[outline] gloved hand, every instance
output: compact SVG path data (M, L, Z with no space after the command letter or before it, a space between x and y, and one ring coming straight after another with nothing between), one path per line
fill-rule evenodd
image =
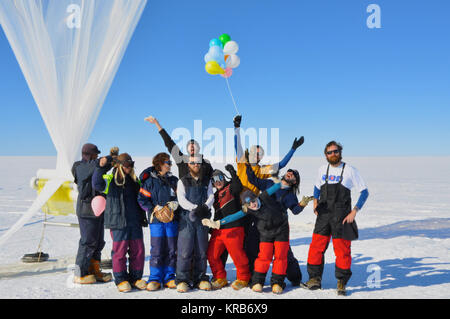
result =
M167 206L172 210L174 211L177 210L177 209L179 205L177 201L169 201L168 203L167 201Z
M198 219L209 218L211 217L211 213L210 210L206 204L201 204L203 205L198 205L194 210L189 213L189 217L191 221L194 221Z
M231 164L229 164L225 166L225 169L229 172L232 177L236 175L237 174L235 169L234 168Z
M309 204L308 203L314 199L314 196L303 196L302 199L299 204L300 206L305 207Z
M299 147L304 143L304 138L303 136L298 139L296 137L293 143L292 148L292 149L296 150Z
M209 219L205 219L207 218L203 219L202 218L202 223L203 225L208 227L211 228L216 229L220 229L220 221L213 221Z
M233 119L234 126L235 128L239 128L241 123L242 117L241 115L236 115Z

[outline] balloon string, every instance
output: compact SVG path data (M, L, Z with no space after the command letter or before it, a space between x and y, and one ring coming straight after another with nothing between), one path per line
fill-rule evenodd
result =
M236 110L238 116L240 114L237 108L237 106L231 90L227 76L225 79L227 84L228 90L233 102L234 106Z

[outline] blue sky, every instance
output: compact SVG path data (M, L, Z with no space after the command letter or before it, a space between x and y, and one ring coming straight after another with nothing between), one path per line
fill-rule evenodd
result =
M213 1L149 0L111 88L90 139L106 152L109 147L115 145L135 156L151 156L165 149L157 130L142 120L148 115L155 115L169 132L178 127L193 129L194 120L201 119L204 127L230 128L235 111L223 78L205 73L203 56L207 52L210 39L227 32L239 44L241 63L229 80L243 119L242 127L280 128L280 154L287 152L296 136L305 135L305 143L296 155L321 156L324 145L333 138L343 143L345 155L355 156L383 156L450 155L450 131L448 122L450 118L450 2L446 0L413 1L397 0L344 1L320 0L245 0ZM0 119L1 148L0 155L57 155L55 150L5 35L0 30L0 91L2 115ZM373 2L381 7L381 29L368 29L366 7Z

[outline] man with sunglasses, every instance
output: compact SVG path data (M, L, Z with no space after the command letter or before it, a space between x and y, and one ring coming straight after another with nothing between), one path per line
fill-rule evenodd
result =
M335 275L338 281L337 290L338 295L346 295L346 285L352 274L351 269L351 241L358 238L358 231L355 219L356 214L363 206L368 196L367 186L356 168L342 162L342 145L332 140L326 146L324 151L328 164L322 166L319 170L319 175L314 188L314 211L317 217L309 250L307 266L309 277L306 287L311 290L320 289L324 265L324 255L332 236L334 250L336 258L335 269ZM351 189L355 189L361 193L356 204L352 209L351 202Z
M158 131L161 136L168 151L174 159L176 164L178 168L178 176L180 179L187 175L190 171L188 165L190 156L194 156L199 159L200 163L202 163L199 174L206 177L206 178L210 179L212 175L213 169L209 161L203 158L203 155L199 153L200 149L198 142L193 139L189 140L186 147L188 154L184 154L176 144L164 128L160 124L157 119L152 116L149 116L144 120L150 123L155 125L157 127Z
M177 244L176 283L178 292L187 292L191 287L196 287L202 290L211 290L211 286L209 278L206 274L207 262L208 236L209 232L207 227L203 226L201 222L202 218L210 218L211 214L210 210L214 201L214 195L210 177L201 175L202 158L197 156L190 156L188 163L189 173L179 180L177 186L177 198L181 209L179 221L179 231Z

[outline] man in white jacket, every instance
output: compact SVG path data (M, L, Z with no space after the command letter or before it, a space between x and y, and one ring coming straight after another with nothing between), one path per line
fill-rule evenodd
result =
M206 275L207 263L208 233L209 229L201 223L202 218L211 218L211 210L214 200L214 195L211 180L206 176L201 176L200 171L202 163L201 158L191 156L188 163L189 173L178 181L177 190L177 198L182 210L180 215L178 241L177 245L178 249L177 254L176 281L178 292L185 292L191 287L196 287L202 290L211 290L210 278Z

